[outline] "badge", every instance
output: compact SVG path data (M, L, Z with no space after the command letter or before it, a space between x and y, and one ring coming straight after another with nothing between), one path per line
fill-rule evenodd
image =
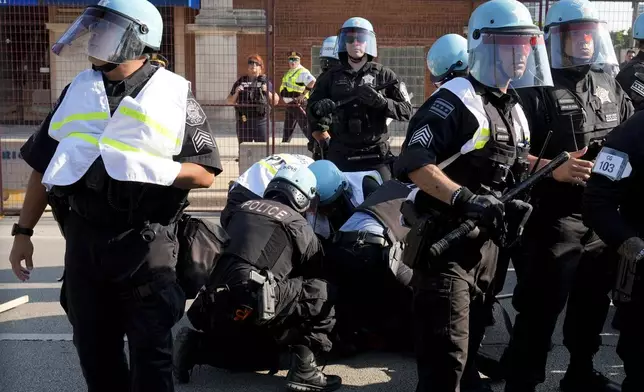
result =
M412 135L408 144L410 146L415 144L419 144L426 148L428 148L433 138L433 135L428 125L426 125L421 128L417 129Z
M600 86L597 86L593 95L597 96L600 100L602 104L608 102L606 103L611 103L609 92L605 89Z
M447 118L455 108L452 104L441 98L437 98L429 109L429 110L443 119Z
M592 172L606 177L613 181L620 180L629 176L631 172L632 168L629 162L628 154L608 147L604 147L597 156L595 163L592 169Z
M638 80L635 80L633 84L631 86L631 90L637 94L643 97L644 97L644 84Z
M606 122L611 122L618 121L618 114L616 113L609 113L611 114L606 114Z
M195 99L191 98L187 100L186 113L186 123L191 126L196 126L204 124L206 120L206 116L203 110L199 104Z
M215 150L216 144L214 139L210 133L198 128L194 134L193 133L192 139L193 145L196 152L199 153L203 148L207 146Z
M374 82L375 78L373 75L369 74L362 76L362 81L364 85L367 85L374 86Z

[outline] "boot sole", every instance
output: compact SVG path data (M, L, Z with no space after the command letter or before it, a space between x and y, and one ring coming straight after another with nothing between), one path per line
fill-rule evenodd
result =
M287 389L291 391L300 392L320 392L318 391L327 392L334 391L340 388L341 384L330 386L315 386L313 385L294 382L287 382Z

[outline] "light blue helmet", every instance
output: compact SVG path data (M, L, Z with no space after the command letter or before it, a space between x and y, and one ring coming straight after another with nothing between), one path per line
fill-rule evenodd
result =
M310 169L304 166L287 164L277 171L274 177L268 184L264 194L264 198L270 198L277 194L285 196L291 204L292 208L301 213L305 211L309 208L311 201L315 196L317 192L316 188L317 184L316 177Z
M640 14L637 18L633 26L632 33L633 31L633 38L636 40L644 40L644 14Z
M335 49L337 38L337 36L329 36L324 40L320 49L319 58L329 58L338 59L336 52L335 54Z
M96 59L110 63L119 64L129 60L137 59L145 53L157 52L160 48L163 30L163 23L161 15L157 8L147 0L101 0L98 4L87 7L84 11L51 48L54 53L61 56L83 53Z
M609 30L606 23L602 21L595 7L588 0L561 0L551 6L546 15L544 30L546 36L552 68L568 68L595 64L618 65ZM568 45L569 40L573 43Z
M476 80L489 87L506 89L510 86L516 89L521 88L539 86L553 86L543 34L534 23L530 12L526 6L517 0L490 0L477 7L473 12L469 20L468 29L468 60L469 72Z
M346 56L353 55L352 57L367 55L369 60L377 57L377 47L376 36L372 25L368 20L361 17L350 17L342 26L338 33L338 37L335 48L336 57L344 62L348 61ZM354 47L355 52L350 54L347 50L347 45L353 45L357 40L357 43Z
M345 176L337 167L333 162L326 160L317 160L308 167L314 174L317 180L319 200L320 206L325 206L331 204L340 197L344 192L348 192L350 188L349 183Z
M430 72L430 80L435 83L440 83L455 73L466 74L468 66L467 39L457 34L447 34L437 39L431 47L427 55L427 65Z

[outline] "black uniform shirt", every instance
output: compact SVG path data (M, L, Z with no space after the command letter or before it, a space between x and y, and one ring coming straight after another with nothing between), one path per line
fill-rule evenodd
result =
M387 131L386 118L402 121L410 119L412 108L406 88L399 83L384 89L384 95L387 99L387 106L383 109L378 110L361 104L357 100L341 107L335 114L341 110L348 113L341 115L333 115L332 137L347 145L376 144L387 139ZM356 95L355 89L360 85L367 84L376 87L391 81L397 78L396 74L390 69L374 62L368 62L360 69L355 71L347 64L340 64L323 73L317 81L307 105L307 113L312 122L318 122L320 117L310 109L314 104L323 99L330 99L337 102ZM357 138L353 135L348 134L346 120L352 116L357 116L363 121L362 128L362 134Z
M442 88L434 93L419 109L410 122L400 156L394 164L394 171L397 178L403 182L411 182L407 174L428 165L439 163L458 153L463 145L473 137L479 126L479 121L457 96L449 90ZM509 94L501 94L500 90L495 90L485 87L470 76L467 77L483 100L492 104L506 120L512 124L511 111L518 100L511 89ZM479 172L461 166L459 162L460 158L444 171L454 180L461 185L478 189L481 179L476 176Z
M644 235L644 207L642 203L644 199L644 130L642 126L644 119L644 112L640 111L634 115L627 121L613 130L608 137L606 142L595 163L591 177L586 186L583 198L583 211L584 223L595 231L602 240L608 245L616 248L629 238Z
M182 150L174 159L179 162L192 162L210 169L217 175L222 172L222 167L219 152L214 134L203 110L195 99L193 94L189 90L187 106L185 135ZM48 115L37 131L32 135L21 149L21 154L26 163L36 171L44 174L56 150L58 142L49 136L48 132L51 120L58 106L63 99L68 89L69 84L63 90L54 108ZM123 81L113 82L104 78L105 87L108 98L117 98L118 102L127 95L134 96L140 91L158 68L148 62L128 78ZM112 114L117 105L111 105Z
M231 96L235 94L236 89L241 85L244 89L239 93L238 98L236 103L244 106L235 107L238 114L243 114L250 117L264 116L267 112L265 107L268 103L267 93L274 90L271 82L267 80L265 75L262 75L258 78L252 78L247 75L244 75L237 80L233 85L230 92ZM262 91L265 84L268 92Z
M628 94L631 99L635 109L638 111L644 109L644 52L640 51L631 61L627 63L625 67L621 69L616 78L617 81L625 92ZM641 73L643 77L639 80L636 76L636 73Z

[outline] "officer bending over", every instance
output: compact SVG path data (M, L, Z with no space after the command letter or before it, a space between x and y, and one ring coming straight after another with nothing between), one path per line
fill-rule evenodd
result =
M613 301L620 311L620 335L616 351L624 363L625 378L622 384L622 392L644 391L644 346L642 310L644 306L643 275L644 241L642 240L644 213L641 202L643 189L644 135L641 126L644 116L643 112L638 112L623 124L614 129L608 137L594 164L583 198L583 212L584 220L610 248L617 250L619 260L609 260L603 267L603 271L611 271L613 294Z
M310 121L319 122L321 118L332 115L331 138L327 158L337 165L343 172L378 170L385 181L391 178L390 163L393 157L390 151L388 139L387 118L403 121L410 119L412 109L404 83L391 85L380 91L374 89L398 78L392 70L372 61L377 55L376 37L371 23L364 18L354 17L344 23L338 35L335 51L342 65L334 67L320 76L308 102L307 110ZM358 97L353 101L337 108L335 104L350 97Z
M20 218L13 230L15 237L10 259L15 274L22 281L29 279L32 268L33 245L29 237L49 201L66 239L64 282L61 291L61 303L73 327L74 342L89 391L174 391L171 370L172 352L172 327L184 314L185 296L177 282L174 267L177 262L177 221L185 207L189 189L209 187L222 169L217 146L204 112L191 94L189 81L163 68L152 66L146 56L159 51L163 28L161 15L155 6L144 0L105 0L87 8L52 47L54 53L62 57L86 53L93 68L80 72L64 90L54 108L38 130L21 149L22 156L32 169ZM124 352L123 335L128 337L129 365ZM27 269L21 265L21 260L27 260Z
M286 165L278 171L269 184L262 199L246 201L231 217L227 229L231 239L212 273L206 289L201 291L188 313L191 323L202 332L184 328L178 333L175 354L175 372L180 381L188 382L189 372L195 364L206 363L219 367L246 369L267 364L267 359L278 354L281 348L291 345L292 365L287 376L287 388L296 391L333 391L341 386L341 377L325 375L317 369L314 354L331 351L331 343L328 337L335 323L334 312L327 283L321 280L305 278L298 271L307 270L309 264L317 264L323 253L320 243L302 214L308 209L316 191L316 180L312 172L304 166ZM277 365L268 363L272 369Z
M486 388L477 377L468 378L468 385L460 385L465 367L476 369L471 363L483 335L482 324L475 316L483 303L495 273L498 249L493 242L501 236L505 206L491 193L474 194L487 188L497 194L518 182L527 175L529 129L523 112L517 101L514 89L551 83L543 35L533 23L529 10L519 1L491 0L474 9L469 21L470 34L468 40L470 76L455 78L444 84L423 105L411 120L401 154L394 167L400 181L413 181L420 189L415 198L416 209L422 210L433 207L445 217L461 217L476 220L481 231L476 238L465 238L442 255L414 268L414 298L416 346L419 382L417 391L448 392ZM439 240L435 234L430 243Z
M364 328L384 341L385 347L396 350L412 348L410 340L412 292L410 285L413 273L411 269L402 263L402 243L409 229L402 226L400 219L400 207L414 186L391 180L386 182L367 197L333 237L333 243L328 250L329 255L325 259L325 266L328 270L329 280L339 285L339 299L336 308L340 341L345 347L349 344L354 344L357 348L362 343L351 338Z
M312 159L304 155L283 153L271 155L256 162L234 181L230 187L227 197L227 202L221 214L220 221L222 227L226 228L231 216L241 204L249 200L256 200L261 198L265 191L267 186L279 169L286 165L300 165L306 167L313 163Z
M524 234L524 270L515 290L513 304L518 313L510 343L503 360L507 368L506 391L534 391L537 385L545 380L547 358L557 320L567 301L567 307L563 330L564 344L570 353L570 365L560 384L563 391L613 391L616 385L593 369L593 357L601 345L601 335L609 307L607 271L604 266L611 253L593 231L583 224L581 205L584 186L601 145L609 132L632 114L633 109L629 99L612 77L592 65L599 61L617 64L606 23L600 21L590 1L561 0L551 7L546 16L546 40L549 47L554 87L524 90L520 93L532 134L532 153L536 155L543 149L549 130L554 132L542 155L547 161L563 151L571 152L573 158L554 171L552 179L547 179L536 185L531 195L535 210Z
M617 81L631 99L634 107L636 111L644 109L644 15L640 14L637 18L633 26L633 37L637 44L639 49L638 53L633 59L626 63L616 77Z

